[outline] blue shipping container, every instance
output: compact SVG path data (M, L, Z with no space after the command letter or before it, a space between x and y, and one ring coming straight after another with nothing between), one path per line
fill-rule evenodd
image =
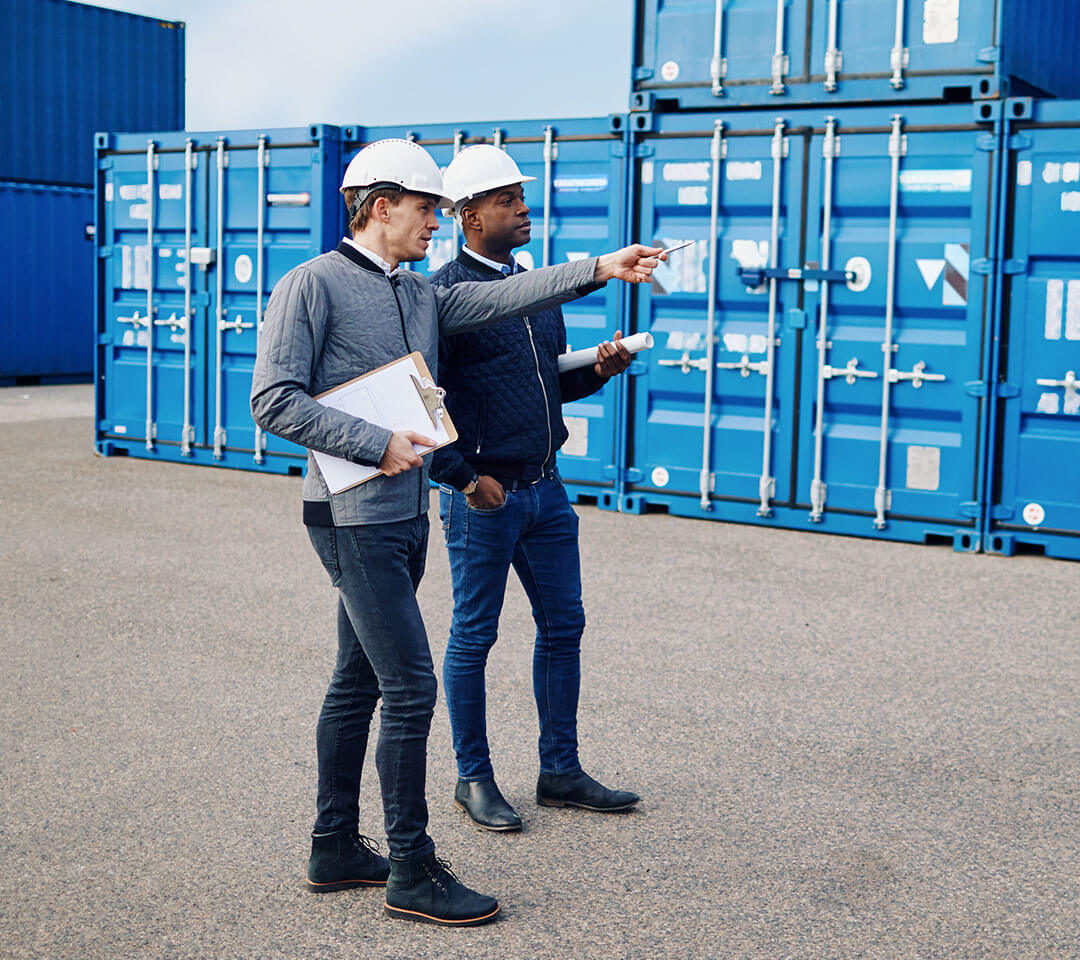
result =
M994 381L996 398L990 458L994 466L988 505L986 550L997 553L1035 551L1058 557L1080 559L1080 251L1076 240L1080 224L1080 101L1012 101L1007 104L1007 161L1002 167L1002 237L999 258L1003 271L998 360Z
M1075 52L1080 42L1080 22L1072 5L1048 0L693 0L637 0L631 109L716 108L745 105L771 105L785 110L789 104L992 98L1041 92L1061 96L1080 96L1080 75L1075 66Z
M0 6L0 48L3 52L3 96L0 100L0 179L93 187L94 179L93 135L98 131L178 129L184 126L185 24L130 14L63 0L5 0Z
M989 317L993 296L994 193L1001 104L841 108L828 115L821 110L652 115L653 130L634 133L637 236L666 246L696 240L656 271L654 285L637 293L634 328L654 334L646 374L634 380L622 509L662 508L679 514L914 541L949 539L960 549L979 549Z
M495 122L387 127L345 127L345 162L367 142L388 137L409 137L424 146L444 169L461 147L482 142L499 144L512 156L524 174L537 178L524 186L533 226L531 242L514 253L527 268L600 254L623 245L626 171L626 116L616 115L592 119ZM572 496L613 510L618 505L614 490L622 431L620 394L624 378L618 378L597 394L564 406L564 419L571 435L558 456L559 468ZM615 333L625 314L625 284L613 284L562 307L570 350L592 346ZM461 239L455 224L445 218L427 259L414 267L428 274L457 255Z
M197 133L173 132L98 136L97 405L96 438L100 452L299 474L307 463L305 450L255 428L249 409L251 378L263 312L273 286L288 270L336 245L342 232L343 206L337 192L341 174L340 137L336 127L317 125L305 128Z
M0 384L35 382L40 378L55 381L89 380L93 366L93 189L0 182Z

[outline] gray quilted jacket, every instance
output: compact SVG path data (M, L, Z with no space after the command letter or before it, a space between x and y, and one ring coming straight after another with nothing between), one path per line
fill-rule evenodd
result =
M319 403L312 397L416 350L420 351L438 383L438 337L484 327L507 316L545 309L577 298L599 287L593 280L597 258L589 258L521 274L500 283L470 282L437 289L416 273L401 270L391 279L350 245L344 244L293 269L276 286L267 305L253 376L251 406L254 419L263 429L303 446L362 464L379 464L392 432ZM336 495L330 495L310 452L302 496L307 503L328 503L333 523L340 525L381 523L405 520L426 513L428 506L428 465L391 477L382 476Z

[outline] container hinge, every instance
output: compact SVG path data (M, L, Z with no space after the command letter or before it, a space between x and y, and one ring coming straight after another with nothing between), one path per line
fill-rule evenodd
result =
M995 261L989 258L977 258L971 261L970 266L971 271L978 274L987 275L992 275Z
M602 469L602 474L605 478L614 479L618 479L618 467L614 464L607 464Z
M996 151L998 147L998 139L996 135L992 133L984 133L976 137L976 148L981 151L990 152Z
M103 170L109 170L114 168L114 161L112 157L103 157L98 159L98 169Z
M103 259L109 258L113 255L114 247L106 245L99 248L97 254L98 258Z
M624 141L620 140L612 141L610 155L613 157L625 157L627 154L626 145Z
M655 155L655 147L651 144L640 143L635 145L634 152L634 156L637 158L647 158Z
M991 46L979 50L975 58L980 62L989 63L996 63L1001 61L1001 48L997 46Z
M965 383L965 393L970 396L974 397L983 398L987 396L988 390L988 385L986 381L976 380Z
M1013 518L1015 513L1014 508L1003 505L994 505L991 509L991 518L995 520L1008 520Z
M968 501L960 503L958 512L961 516L973 518L977 519L980 515L981 511L979 502L973 501Z
M653 69L646 67L637 67L634 71L634 80L645 81L652 79L655 75Z
M1026 133L1013 133L1008 140L1008 145L1010 150L1020 150L1031 149L1033 146L1033 141L1030 135Z
M1019 396L1020 392L1019 386L1004 382L1000 382L995 387L995 395L1000 398L1014 398Z
M1002 268L1004 273L1013 275L1027 273L1027 259L1019 258L1005 260Z
M627 468L624 472L624 482L637 483L644 480L644 471L639 468Z

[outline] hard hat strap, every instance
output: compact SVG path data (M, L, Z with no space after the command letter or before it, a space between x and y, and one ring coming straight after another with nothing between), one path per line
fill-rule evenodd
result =
M364 202L376 191L387 189L393 189L399 192L405 192L404 187L399 184L388 182L378 182L373 184L361 187L357 187L353 201L348 210L348 224L352 223Z

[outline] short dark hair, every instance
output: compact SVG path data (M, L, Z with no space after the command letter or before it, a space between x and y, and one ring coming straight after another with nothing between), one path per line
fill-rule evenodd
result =
M395 188L388 187L377 189L371 192L361 204L354 217L348 225L350 235L364 229L370 218L375 200L382 196L393 206L397 206L403 195L402 190ZM346 207L350 209L358 191L357 187L350 187L345 189L343 194Z

